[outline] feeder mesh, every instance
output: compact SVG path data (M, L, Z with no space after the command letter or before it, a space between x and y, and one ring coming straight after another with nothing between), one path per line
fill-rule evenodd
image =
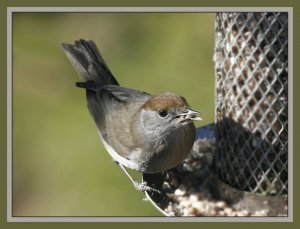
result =
M214 168L221 179L232 186L241 190L268 195L286 195L288 188L288 13L216 13L215 65L216 83L216 109L215 113L216 131L216 151L214 157Z

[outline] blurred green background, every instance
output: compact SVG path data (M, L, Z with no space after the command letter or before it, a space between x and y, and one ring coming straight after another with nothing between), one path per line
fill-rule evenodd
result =
M75 82L79 81L79 77L61 49L60 42L71 43L78 38L93 39L98 46L107 64L122 86L138 89L154 94L170 91L184 96L193 109L201 111L204 121L197 123L198 127L213 122L214 106L214 78L213 59L214 37L214 14L200 13L13 13L13 216L158 216L162 215L148 202L143 200L144 195L135 190L127 178L113 162L99 140L96 128L86 106L85 92L75 87Z

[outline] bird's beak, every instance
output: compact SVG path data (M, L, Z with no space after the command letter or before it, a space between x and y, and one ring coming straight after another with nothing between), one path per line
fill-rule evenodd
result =
M200 121L203 119L199 117L200 113L191 109L186 109L186 110L179 114L180 115L176 116L182 120L180 120L181 122L190 120L195 121Z

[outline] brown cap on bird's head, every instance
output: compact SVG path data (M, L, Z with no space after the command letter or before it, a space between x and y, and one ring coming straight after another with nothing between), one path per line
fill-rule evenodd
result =
M181 110L182 109L187 109L189 106L185 98L169 92L165 92L167 93L164 93L154 96L147 101L142 107L143 109L148 110L159 110L163 109L167 110L171 108L177 108Z

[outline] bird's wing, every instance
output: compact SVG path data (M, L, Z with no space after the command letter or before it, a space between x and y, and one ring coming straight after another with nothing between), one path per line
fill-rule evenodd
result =
M114 85L110 85L102 87L98 90L98 97L101 98L107 109L116 108L118 108L118 106L122 106L127 105L133 102L143 102L143 103L148 100L151 96L151 95L145 92L127 88Z
M139 108L138 104L144 104L144 102L148 100L151 96L150 94L132 89L122 87L115 85L110 85L99 87L92 82L81 82L76 85L87 89L87 98L88 106L92 115L96 121L104 115L108 116L114 113L123 113L120 111L126 111L123 109L127 109L127 113L133 114ZM133 108L133 104L135 105Z
M151 96L150 94L143 92L118 86L114 85L110 85L99 88L94 88L91 90L87 90L87 101L89 110L94 120L103 139L109 145L122 157L126 157L133 150L133 141L130 126L132 119L136 113L140 108Z

